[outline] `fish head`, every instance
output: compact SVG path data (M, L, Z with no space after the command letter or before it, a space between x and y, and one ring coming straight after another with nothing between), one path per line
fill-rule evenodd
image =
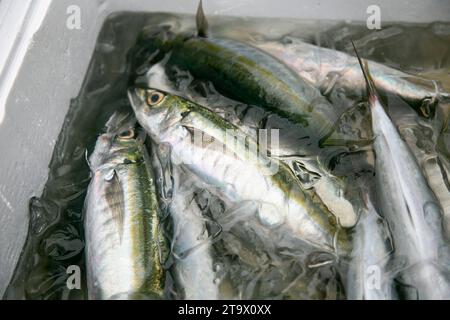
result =
M189 112L189 104L182 98L157 89L141 87L133 87L128 90L129 99L136 116L137 120L154 141L158 143L169 142L165 139L176 136L181 127L181 122L185 114Z
M107 133L103 134L98 137L93 151L89 158L89 165L92 171L96 171L104 162L104 161L108 156L112 141L111 136L111 134Z
M107 124L107 132L100 135L96 142L94 150L89 159L89 164L92 171L96 171L102 168L112 168L119 164L135 163L139 162L142 155L142 149L145 138L145 134L137 129L136 128L136 120L132 114L125 115L115 112Z

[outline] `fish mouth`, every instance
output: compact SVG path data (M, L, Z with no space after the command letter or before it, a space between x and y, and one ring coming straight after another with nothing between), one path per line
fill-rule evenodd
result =
M139 86L133 86L129 88L127 92L129 100L134 110L135 109L136 111L136 107L140 106L145 100L146 91L147 89L143 87Z

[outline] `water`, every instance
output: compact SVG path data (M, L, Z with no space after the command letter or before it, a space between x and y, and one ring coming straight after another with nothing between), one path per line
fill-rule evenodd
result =
M4 298L31 299L83 299L87 298L85 273L83 225L83 203L90 176L85 155L90 153L109 116L117 109L128 106L126 95L130 70L127 55L142 27L167 25L178 31L193 30L195 19L191 16L177 16L162 14L121 13L110 17L104 24L80 93L72 102L53 153L48 180L41 197L30 199L30 227L28 238L14 276ZM345 261L316 268L308 267L327 259L318 254L300 262L298 257L273 249L251 224L251 219L245 222L242 216L232 220L240 210L226 210L225 205L202 188L192 191L211 223L207 223L207 233L211 236L217 234L217 226L222 224L226 226L213 240L212 248L216 280L223 298L345 299L344 278ZM384 26L383 30L375 32L366 29L365 25L322 21L273 20L211 17L210 24L213 34L247 41L280 40L288 36L321 46L353 54L349 39L354 41L361 55L372 60L430 79L440 80L444 91L449 91L450 45L450 25L442 23L423 25L392 24ZM449 124L449 104L438 105L429 118L420 116L403 102L393 96L390 115L423 167L433 189L448 212L450 185L448 181L450 167ZM367 146L348 152L332 152L327 159L328 168L333 174L342 178L346 185L356 186L347 190L349 194L358 194L358 183L364 181L373 192L373 155ZM207 83L192 80L187 74L179 74L175 84L176 88L188 91L201 103L214 106L217 112L248 124L254 122L261 110L242 105L220 96ZM338 128L359 139L371 138L370 116L366 105L357 97L350 95L344 99L346 92L333 92L330 96L350 103L343 106L344 112ZM80 266L82 277L81 290L69 290L66 285L67 269L71 265ZM171 298L182 297L175 285L168 283ZM247 112L225 112L223 106L234 104L233 110ZM172 272L172 265L167 265L168 273ZM243 223L247 228L245 232L242 228Z

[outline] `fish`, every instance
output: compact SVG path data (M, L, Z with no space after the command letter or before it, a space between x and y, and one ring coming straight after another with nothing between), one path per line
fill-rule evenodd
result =
M154 89L135 86L128 90L129 99L138 121L156 143L171 146L171 161L184 167L211 187L216 194L229 204L247 202L253 203L262 227L269 231L270 235L278 246L286 246L298 250L313 248L329 252L346 251L348 243L344 232L338 232L340 228L335 219L318 197L308 191L301 188L295 176L287 165L260 153L255 142L243 133L235 126L208 109L180 96ZM215 147L211 147L213 143L205 143L204 137L216 142ZM231 133L237 140L229 139ZM202 141L198 142L198 135Z
M395 112L391 112L391 117L394 123L397 127L401 136L407 144L420 165L423 171L429 185L436 197L442 210L445 237L450 240L450 184L449 179L450 171L448 165L448 152L445 151L445 131L447 125L449 105L439 103L435 117L432 122L422 119L410 109L404 108L399 108L401 105L396 105Z
M175 278L177 283L181 288L183 293L182 298L188 300L216 300L220 298L219 288L214 269L214 262L212 254L212 238L207 229L207 220L203 215L198 203L196 203L192 189L192 181L188 173L184 173L180 168L175 167L173 171L175 183L173 194L170 204L170 214L173 222L174 230L174 237L172 245L175 256Z
M309 83L330 99L336 107L340 105L344 108L348 107L349 102L342 99L342 92L353 100L364 95L366 88L365 83L360 76L360 69L357 59L346 53L313 45L291 37L287 37L280 41L250 41L251 44L264 51L283 62ZM431 117L433 108L442 100L449 97L448 93L440 89L440 85L437 81L406 73L373 61L368 62L374 82L381 94L392 94L398 96L410 105L421 115L425 117Z
M223 247L229 260L224 262L228 267L227 278L237 291L235 295L242 299L328 299L339 296L338 280L339 275L332 271L340 272L330 260L328 255L324 255L325 264L319 267L311 267L311 255L301 256L297 254L291 256L281 253L276 244L270 243L271 238L263 236L256 223L247 217L236 222L231 229L224 233L222 237Z
M338 220L341 225L346 228L353 227L357 220L357 213L348 196L348 186L344 182L342 177L334 176L326 164L327 160L322 160L322 154L307 156L304 149L298 145L303 143L301 138L302 134L301 129L289 125L279 119L264 115L260 109L247 106L221 95L216 91L204 85L207 94L205 98L199 96L194 89L196 81L192 82L184 81L182 85L174 81L170 81L162 63L155 63L146 74L145 86L157 88L175 94L189 96L189 100L200 104L217 113L227 121L232 123L249 136L256 140L258 139L258 133L269 128L280 128L278 142L274 151L274 144L267 145L268 150L275 157L289 165L299 179L303 188L309 189L313 188L315 192Z
M118 112L113 114L107 124L107 132L98 137L94 150L89 159L89 164L92 174L85 201L84 217L88 294L90 299L163 299L166 273L164 264L169 252L169 246L161 226L160 212L155 187L154 174L150 165L149 155L143 144L144 135L135 129L136 121L131 113Z
M362 208L359 219L355 227L355 233L353 237L353 246L349 269L348 267L346 292L348 300L392 300L395 296L393 285L393 280L388 268L389 257L393 250L392 240L389 229L385 220L378 213L369 197L368 191L361 187L365 201L365 207Z
M294 70L297 74L312 84L333 102L336 107L341 106L348 107L364 95L366 88L364 80L360 76L360 69L357 59L346 53L313 45L292 37L286 37L281 41L251 41L252 44L279 59ZM396 95L418 114L423 117L432 117L431 109L435 107L435 118L444 117L440 113L440 109L448 109L448 91L443 78L439 81L435 81L434 78L421 74L417 75L409 74L373 61L367 61L377 89L385 95ZM449 206L450 195L448 191L448 182L448 175L445 171L445 160L442 155L434 155L424 159L418 156L415 151L415 155L425 171L427 180L438 199L440 204L443 209L446 228L446 234L450 239ZM409 143L409 139L400 131L401 136ZM443 145L440 138L437 148ZM447 70L442 70L443 75Z
M178 33L165 29L157 31L153 29L143 31L137 42L137 48L133 54L137 71L133 78L135 83L146 69L143 65L152 65L163 60L168 73L171 69L188 71L194 78L210 81L219 92L225 96L245 104L258 106L279 116L290 121L301 129L302 134L298 137L303 147L311 154L316 154L321 151L327 140L341 141L347 138L336 132L335 125L340 115L324 96L312 85L300 77L282 62L256 47L244 42L227 38L217 37L208 34L206 18L200 4L197 13L198 34L184 33Z
M444 215L445 232L448 239L450 239L450 103L445 103L442 108L443 109L442 116L444 118L444 122L438 136L436 144L437 157L433 160L436 162L438 168L435 166L431 166L432 169L427 172L430 177L429 181L433 182L429 184L433 187L443 209ZM439 189L438 184L445 186L440 188ZM436 180L431 178L437 176Z
M170 149L163 145L159 145L150 140L150 146L152 163L155 173L156 185L161 205L169 215L172 229L171 254L173 258L173 274L176 285L177 298L188 300L216 300L221 297L215 273L212 245L213 235L209 234L208 228L208 219L204 217L200 206L194 198L197 191L193 186L192 176L181 168L170 161Z
M440 259L444 254L446 246L443 234L440 208L435 196L429 186L416 159L402 138L386 112L369 71L367 64L363 63L353 44L367 87L368 102L371 110L372 118L372 127L375 138L373 146L376 155L375 168L376 188L381 211L391 231L394 247L394 258L401 269L396 276L396 280L405 288L411 288L402 293L406 299L450 299L450 286L446 275L442 267L446 263Z
M443 217L444 231L446 238L450 240L450 184L449 180L450 172L449 170L445 168L442 160L438 155L434 155L424 159L422 165L428 182L435 195L439 201L439 204L442 210Z

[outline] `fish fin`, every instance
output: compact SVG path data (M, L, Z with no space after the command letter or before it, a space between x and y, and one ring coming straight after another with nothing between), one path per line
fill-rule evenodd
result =
M378 98L378 94L372 77L369 70L367 61L364 61L364 63L359 55L355 45L353 41L351 41L353 47L360 66L366 83L369 100L372 99Z
M88 149L86 149L85 152L85 160L92 174L93 170L93 167L90 162L88 153Z
M197 10L196 16L197 34L200 37L206 38L208 33L208 23L206 17L204 13L202 4L202 0L200 0L199 3Z
M122 241L124 221L124 207L123 198L121 195L123 191L120 184L119 178L114 170L113 176L108 182L108 186L105 193L106 199L111 209L112 218L117 227L119 232L120 242Z

